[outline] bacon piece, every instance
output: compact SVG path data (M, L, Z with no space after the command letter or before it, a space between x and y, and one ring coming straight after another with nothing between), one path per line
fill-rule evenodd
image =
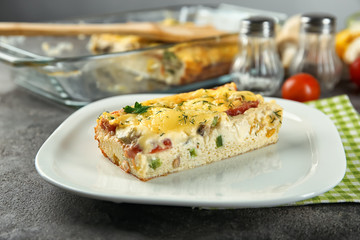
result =
M101 118L100 123L101 128L102 128L107 131L110 132L114 133L116 129L117 126L115 125L111 125L107 119L103 118Z
M232 108L226 111L227 115L232 116L236 116L240 114L242 114L246 111L251 108L256 108L258 106L259 102L257 101L251 101L247 102L243 102L242 105L238 106L239 107Z

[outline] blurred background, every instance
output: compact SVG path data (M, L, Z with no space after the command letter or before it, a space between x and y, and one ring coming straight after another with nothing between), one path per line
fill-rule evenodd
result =
M63 0L59 1L39 0L32 0L28 1L20 0L0 0L0 21L43 21L54 20L77 17L83 17L95 15L140 9L153 8L170 5L191 4L206 4L204 3L217 4L221 1L213 0L131 0ZM346 17L360 9L360 0L291 0L293 1L285 0L246 0L229 0L221 2L226 3L239 5L245 7L281 12L285 13L289 16L300 13L309 12L328 12L334 14L338 20L337 28L341 29L345 27Z
M146 9L166 8L167 6L194 5L205 5L212 4L220 9L219 4L228 6L215 14L213 19L202 12L200 20L211 23L225 31L237 31L242 15L235 11L237 6L279 13L279 22L276 37L276 44L268 44L269 49L258 54L274 54L270 57L260 57L249 54L237 54L239 50L244 51L248 48L238 49L237 39L229 37L188 46L191 54L186 54L187 48L182 49L164 45L159 47L163 50L151 49L152 43L133 38L109 38L105 35L49 37L44 36L30 37L17 36L9 37L0 36L0 60L16 66L26 65L30 67L12 69L13 78L21 85L31 90L66 104L80 106L101 98L118 94L157 91L189 91L197 88L218 85L236 75L237 79L231 78L241 90L260 91L258 86L266 90L273 90L265 95L278 94L283 80L300 72L311 73L322 85L323 92L333 90L340 79L351 79L360 87L360 0L228 0L224 1L212 0L62 0L58 1L44 0L0 0L0 22L48 22L66 19L84 19L97 16L106 22L118 21L120 14L104 17L103 15ZM299 17L290 18L305 13L330 13L337 18L337 28L334 34L313 38L314 33L307 35L306 51L299 50ZM163 21L166 15L141 12L130 17L126 16L126 21L139 21L143 19L150 21ZM249 84L260 78L260 84L253 85L259 90L255 90L248 86L239 86L251 78ZM129 51L140 48L143 55L134 53L113 55L107 53ZM353 20L353 27L347 27L347 18L355 13ZM189 64L180 57L188 55L192 56ZM265 61L278 55L281 61ZM201 56L191 48L204 49ZM56 62L48 61L47 57L57 57ZM185 78L190 79L188 84L180 84ZM209 49L216 49L217 59ZM102 58L91 58L92 55L102 55ZM183 14L191 14L184 8ZM259 65L257 59L265 59ZM241 59L242 55L252 59ZM176 57L169 58L169 52ZM253 45L257 41L247 41ZM142 79L144 84L138 84ZM300 46L305 48L305 43Z

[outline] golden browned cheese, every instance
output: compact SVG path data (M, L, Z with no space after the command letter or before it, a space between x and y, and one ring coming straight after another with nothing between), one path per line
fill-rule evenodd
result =
M246 102L253 102L262 103L264 99L260 96L248 91L236 91L236 85L233 83L214 89L200 89L193 92L178 94L161 98L154 99L142 102L142 106L151 106L142 114L138 114L126 113L122 111L117 111L112 113L104 112L100 118L104 118L109 119L110 124L121 128L125 128L131 126L135 126L140 129L146 129L153 133L159 134L174 131L183 131L189 133L196 128L202 123L211 123L215 117L220 119L222 115L226 116L226 111L236 108Z

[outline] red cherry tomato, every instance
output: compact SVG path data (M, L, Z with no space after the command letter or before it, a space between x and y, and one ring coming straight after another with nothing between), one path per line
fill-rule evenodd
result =
M295 101L304 102L318 99L320 96L320 86L317 80L312 75L305 73L299 73L288 78L284 83L282 87L282 97L286 99L295 100Z
M164 142L163 140L164 147L160 147L159 145L155 147L155 148L150 151L150 154L159 152L163 151L172 147L172 143L170 139L164 139Z
M356 85L360 87L360 58L357 58L354 62L350 64L349 68L349 72L351 81L355 83Z

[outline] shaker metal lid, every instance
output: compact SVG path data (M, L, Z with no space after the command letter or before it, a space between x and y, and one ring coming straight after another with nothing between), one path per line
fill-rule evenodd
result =
M267 17L258 16L254 16L246 19L243 19L240 24L240 35L244 34L245 35L261 37L273 37L274 35L275 23L274 19Z
M307 14L303 14L301 17L301 25L303 30L307 32L316 33L333 33L335 32L336 24L336 17L330 14L320 13L309 13Z

